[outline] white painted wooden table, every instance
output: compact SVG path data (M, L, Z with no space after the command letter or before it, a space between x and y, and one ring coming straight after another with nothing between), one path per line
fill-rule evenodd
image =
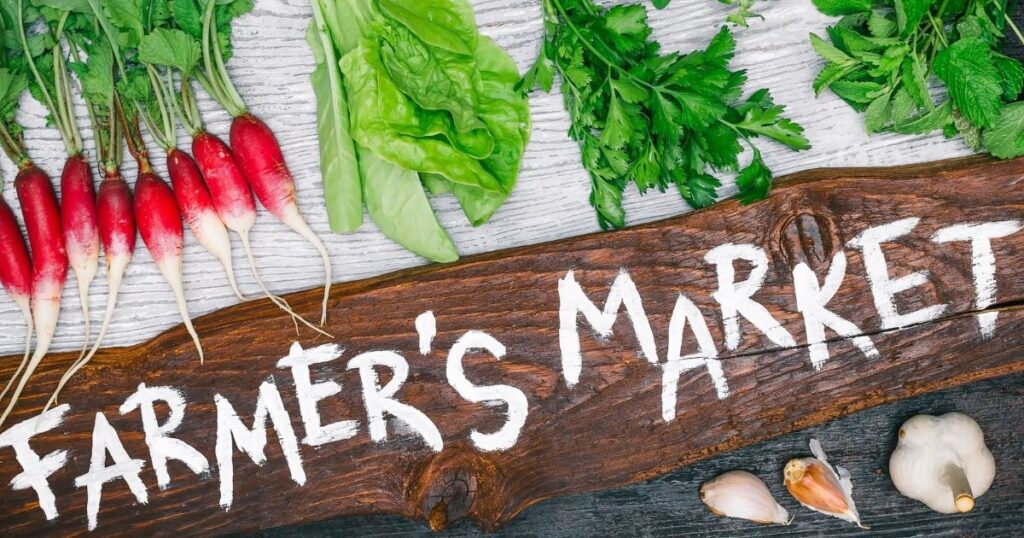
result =
M235 23L236 57L228 64L250 109L266 121L277 134L297 183L301 210L331 251L337 282L360 279L426 263L385 238L369 220L355 233L341 237L330 232L322 199L314 96L307 79L314 62L303 37L311 14L308 0L256 0L255 11ZM941 136L866 136L860 117L831 93L815 98L810 86L822 63L808 44L808 32L823 32L830 19L815 11L810 0L767 0L757 4L766 21L753 19L750 29L737 28L738 52L734 67L749 69L749 90L768 86L779 102L789 106L789 115L805 127L814 149L797 154L774 143L763 142L764 158L777 175L824 166L879 166L922 162L969 154L960 139L948 141ZM579 161L577 145L567 137L568 119L558 93L532 95L533 133L516 190L490 223L478 229L468 225L453 197L434 198L433 204L463 255L553 240L599 230L588 200L589 180ZM181 322L171 294L141 242L129 269L105 346L138 344ZM262 210L252 240L264 279L276 294L318 286L322 279L322 262L314 249ZM542 34L540 0L473 0L481 30L509 51L523 71L532 65ZM686 51L703 46L721 25L730 8L712 0L674 0L665 11L652 11L652 24L665 48ZM236 303L219 265L186 230L185 287L193 318ZM45 128L43 108L26 96L20 118L28 128L27 143L34 159L57 183L64 153L56 130ZM641 197L632 189L626 195L629 225L665 218L690 210L675 191ZM70 273L53 350L72 350L81 346L84 327L73 277ZM0 355L20 353L24 328L20 312L6 296L0 296ZM206 98L201 105L210 130L226 138L229 117ZM236 270L243 292L254 296L259 293L235 241ZM103 270L91 290L90 304L97 324L107 295ZM4 198L18 211L13 185L14 167L4 159ZM727 197L736 191L729 177L718 194ZM124 176L134 182L135 163L125 163ZM86 126L85 109L79 109L79 125ZM162 157L156 156L159 171L165 176ZM92 150L92 134L86 128L87 146ZM183 133L182 147L190 147Z

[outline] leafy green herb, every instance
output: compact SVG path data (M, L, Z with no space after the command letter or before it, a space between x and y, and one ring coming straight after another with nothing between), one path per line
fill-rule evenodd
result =
M23 129L15 120L21 96L29 86L29 79L22 49L16 37L14 19L16 11L7 9L11 6L5 2L0 4L0 148L18 167L29 160L22 137Z
M435 216L426 192L454 195L474 227L486 223L514 188L529 133L530 118L527 99L514 89L520 77L514 61L492 41L478 33L473 10L467 0L419 0L415 5L395 0L314 0L314 22L307 37L318 63L312 79L317 96L325 195L333 229L340 233L354 230L361 222L363 202L382 233L413 252L436 261L453 261L459 257L454 244Z
M829 89L856 110L864 112L866 131L923 134L941 130L948 136L959 134L970 147L976 150L984 149L997 157L1006 158L1024 155L1024 126L1021 109L1015 104L1024 86L1024 67L1017 61L998 52L1010 30L1021 37L1008 15L1006 0L845 0L814 0L824 14L842 16L837 24L827 29L828 41L812 33L811 46L827 61L812 86L817 94ZM933 96L929 89L937 80L946 90Z
M659 44L651 40L646 8L636 3L604 8L589 0L544 0L546 37L539 58L520 83L520 89L540 88L547 92L552 88L555 71L561 75L564 102L571 118L570 136L580 144L583 162L592 180L591 204L595 207L601 228L620 228L627 222L621 199L626 186L634 183L641 193L674 185L692 207L703 207L715 202L720 181L716 172L739 172L740 197L746 204L765 197L770 189L771 175L753 141L758 136L768 137L799 151L810 147L801 127L782 116L783 106L775 104L768 90L759 90L743 101L742 96L746 73L728 68L736 44L730 31L723 27L705 49L687 54L661 52ZM738 161L744 145L752 149L753 159L743 168Z
M720 3L736 7L735 11L727 16L726 20L731 23L740 26L747 27L749 24L748 20L751 18L758 18L763 19L763 16L753 11L753 7L757 0L719 0Z

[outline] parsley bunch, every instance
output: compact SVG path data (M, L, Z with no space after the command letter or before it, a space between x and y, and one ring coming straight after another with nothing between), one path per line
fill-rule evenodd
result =
M551 90L556 73L560 75L565 106L571 117L570 136L580 144L583 163L592 180L591 200L603 229L624 227L626 219L622 203L623 190L632 182L642 194L653 188L663 191L673 183L690 206L702 208L716 201L716 189L722 184L714 172L740 172L736 181L744 204L766 197L771 187L772 175L752 139L763 135L797 150L810 148L800 126L782 116L783 107L774 103L768 90L759 90L741 100L746 73L728 68L736 44L729 30L723 27L705 49L687 54L662 53L658 42L652 40L645 7L632 3L604 9L590 0L544 0L545 38L540 57L520 82L520 88ZM753 151L750 163L741 168L738 160L744 144Z
M828 61L813 84L816 94L828 88L858 111L864 112L868 133L887 131L908 134L921 134L942 130L948 138L959 134L974 151L984 149L1000 159L1024 155L1024 104L1016 102L1024 86L1024 69L1018 61L999 52L1009 28L1020 35L1007 15L1007 0L813 0L824 14L842 17L836 25L827 28L829 42L811 33L811 45ZM945 94L936 98L929 89L934 77L944 86Z

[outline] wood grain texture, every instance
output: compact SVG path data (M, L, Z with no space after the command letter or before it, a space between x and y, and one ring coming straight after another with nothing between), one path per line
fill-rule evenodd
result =
M439 426L447 447L436 455L392 421L389 441L376 445L365 435L302 452L308 480L304 488L293 485L276 443L268 446L269 463L260 468L236 456L234 505L228 513L218 507L217 477L200 478L172 465L172 487L157 492L148 467L142 478L151 488L150 504L140 507L122 484L104 490L99 532L143 532L156 535L243 531L353 514L395 513L443 524L466 517L494 530L529 506L547 498L633 483L715 455L877 405L963 383L1024 371L1024 278L1024 233L993 242L999 293L997 333L992 340L979 336L967 244L935 244L929 239L936 230L954 224L1020 218L1024 213L1024 160L1000 162L977 158L906 168L821 170L794 175L766 202L743 207L733 200L691 215L608 234L598 234L473 257L458 264L422 269L335 287L328 329L347 350L341 360L318 369L317 378L339 381L344 392L320 404L325 420L365 419L356 372L342 370L342 363L363 350L396 349L411 363L411 375L398 397L424 412ZM744 322L740 347L721 356L732 394L720 401L704 371L689 372L680 377L676 420L666 424L661 417L661 371L638 355L636 339L624 315L614 325L614 338L604 341L583 332L584 366L579 386L565 387L558 350L558 280L569 270L599 305L616 275L626 267L638 286L658 344L658 357L665 357L667 321L679 292L693 299L709 322L715 342L722 343L722 320L710 293L717 288L714 270L702 260L708 249L729 242L753 243L768 251L770 271L756 298L802 343L803 322L794 305L790 267L805 259L823 276L834 253L866 228L910 216L923 217L914 233L885 245L890 275L929 271L929 282L896 298L902 312L934 304L948 304L946 314L935 322L881 331L858 251L848 250L848 274L830 307L871 334L883 358L869 361L846 339L831 343L832 358L816 373L803 346L781 350ZM32 534L45 529L71 533L84 531L85 493L70 484L85 469L94 411L102 411L118 430L129 453L142 458L146 452L135 414L119 416L117 408L139 383L179 386L187 395L189 416L176 435L212 457L215 393L225 396L250 421L257 385L273 373L294 418L296 404L286 373L273 367L287 352L291 327L270 304L259 302L235 306L196 321L209 360L199 368L189 337L179 328L139 347L102 352L64 396L75 409L59 431L42 434L33 443L39 453L66 447L73 453L68 466L51 477L62 516L47 526L30 492L11 492L2 508L8 535ZM505 421L503 413L461 400L444 378L445 351L467 330L484 329L506 345L510 353L499 363L481 353L466 357L466 370L474 381L518 386L529 395L530 413L516 447L505 452L481 453L467 443L470 430L493 431ZM73 354L51 356L11 421L23 420L36 413ZM413 318L433 309L439 330L432 354L419 356ZM298 311L315 312L320 301L316 289L288 297ZM819 232L792 235L791 223L803 215ZM469 483L472 494L437 495L457 482ZM0 466L0 483L9 481L17 466ZM305 333L300 340L306 348L325 340ZM0 377L14 370L5 360ZM688 339L682 353L693 352Z
M882 406L718 456L638 484L622 488L548 500L530 508L505 527L487 535L495 538L514 537L574 538L582 536L773 537L897 537L946 538L1019 536L1024 524L1024 504L1020 503L1024 484L1024 421L1007 419L1007 410L1024 408L1024 376L1016 375L955 388ZM896 433L901 422L918 413L940 414L951 411L963 412L975 418L986 433L986 441L998 464L996 481L971 513L962 515L939 515L917 502L902 496L894 488L888 473L888 459L896 444ZM870 531L861 530L848 523L801 508L782 486L782 468L791 457L809 455L807 442L814 437L821 441L831 460L847 467L852 473L855 501ZM698 493L700 484L732 468L752 471L765 481L777 499L796 518L791 526L763 526L739 520L717 518L701 503ZM344 536L405 538L422 537L464 538L483 535L473 521L458 522L441 534L431 532L422 522L396 516L355 517L276 529L253 534L269 538L294 538L314 536Z
M235 23L236 57L228 64L249 107L276 131L297 182L301 210L330 249L338 281L353 281L427 263L385 239L371 222L348 236L331 235L323 207L313 93L307 79L315 64L302 36L311 16L308 0L257 0L254 12ZM881 166L931 161L970 153L959 139L884 135L867 137L860 117L829 92L815 99L810 85L822 63L807 43L808 32L821 32L831 19L818 13L809 0L772 0L757 4L765 19L736 30L738 49L735 67L749 69L749 88L770 87L778 102L788 105L788 114L805 126L814 149L797 154L770 142L762 144L765 161L778 175L820 166ZM588 206L589 181L580 163L577 145L566 136L568 121L558 92L531 96L534 127L519 183L512 197L487 226L471 228L452 197L434 198L434 206L462 252L468 255L580 235L598 230L592 207ZM142 243L128 272L106 342L114 346L138 344L181 322L171 294ZM315 287L322 274L321 262L313 248L262 211L252 239L264 278L273 291L282 293ZM523 71L533 62L542 36L539 0L472 0L482 31L508 50ZM674 0L668 9L651 13L655 36L669 49L689 50L704 46L721 25L730 8L714 0ZM194 317L237 303L218 264L186 231L184 279L187 299ZM55 130L45 128L42 108L26 96L21 118L28 127L28 145L40 166L56 178L63 163L63 147ZM675 191L640 196L629 188L625 203L631 224L648 222L683 213L689 209ZM77 293L69 286L64 295L63 308L53 350L79 349L84 329ZM21 347L22 317L14 303L0 298L0 355L17 353ZM202 95L200 104L211 131L225 137L229 117ZM248 295L258 295L258 288L246 269L240 246L235 240L235 258L240 285ZM103 270L92 288L91 309L100 313L107 295ZM736 192L731 176L719 192L724 196ZM17 210L13 189L7 186L1 194ZM0 158L5 178L14 178L11 164ZM125 166L125 178L134 181L134 164ZM85 109L78 107L79 125L87 126ZM156 157L157 170L166 177L163 159ZM86 128L87 147L93 148L92 133Z

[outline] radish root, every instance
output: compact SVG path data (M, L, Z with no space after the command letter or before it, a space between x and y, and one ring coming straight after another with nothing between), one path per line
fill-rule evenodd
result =
M251 299L242 294L238 286L234 272L233 265L233 261L229 252L227 255L218 257L225 271L230 286L238 299L244 302Z
M163 263L157 263L160 269L171 288L173 293L186 330L192 338L199 355L200 363L204 364L204 354L199 337L191 321L184 295L183 285L180 277L182 270L182 261L179 255L176 259L167 260Z
M76 361L63 375L56 389L44 407L41 416L57 401L59 395L68 381L83 367L92 359L97 352L106 334L116 306L118 294L122 283L124 274L131 258L126 256L119 256L108 259L108 295L105 313L95 342L88 354Z
M1 402L15 381L24 369L28 362L31 352L31 339L33 332L33 322L31 313L29 300L26 298L17 301L23 312L27 326L25 348L22 361L16 371L5 385L3 390L0 394L0 400Z
M273 294L267 289L258 272L248 236L247 234L240 234L243 246L250 265L250 268L257 283L266 296L276 305L291 316L296 326L296 331L298 334L298 327L297 322L301 322L311 329L329 338L333 338L333 336L320 328L304 319L303 317L293 311L286 300Z
M89 288L96 273L95 269L92 270L84 269L83 274L76 271L76 276L78 285L79 297L81 301L84 321L84 338L80 354L77 360L81 360L87 352L91 335L91 325L89 299Z
M285 224L301 235L317 249L321 256L324 264L325 274L324 295L322 303L322 309L321 326L326 325L328 306L332 281L332 270L330 258L325 246L315 233L298 213L297 207L292 217L285 220Z
M59 315L60 304L59 300L43 300L34 302L35 326L44 328L37 332L38 339L36 348L29 361L27 366L18 383L8 405L0 417L0 425L1 427L14 408L29 379L47 353L50 344L55 331L55 321Z

